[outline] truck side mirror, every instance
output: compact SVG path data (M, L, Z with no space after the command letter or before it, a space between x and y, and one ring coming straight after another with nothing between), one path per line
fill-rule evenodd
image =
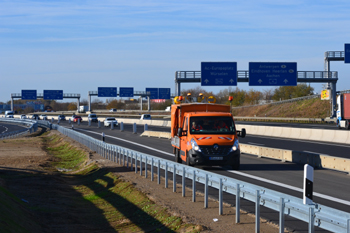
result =
M179 128L178 131L178 135L179 137L186 136L187 136L187 131L184 131L183 128Z
M178 136L181 137L182 135L183 129L182 128L178 128Z
M243 139L246 135L246 131L245 128L242 128L241 131L238 131L238 136L242 137Z

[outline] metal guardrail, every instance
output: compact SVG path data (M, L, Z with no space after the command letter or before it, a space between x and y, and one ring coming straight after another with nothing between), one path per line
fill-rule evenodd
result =
M176 177L180 175L182 182L182 196L185 196L185 178L192 180L192 201L196 201L196 183L204 184L204 207L208 208L208 187L213 188L217 190L219 195L219 215L223 214L223 192L236 196L236 223L240 223L240 199L242 198L255 203L256 232L259 232L260 224L260 205L279 212L279 226L280 232L284 232L284 219L286 215L308 223L308 228L309 232L313 232L315 226L333 232L345 232L350 233L350 213L345 212L315 203L312 205L304 205L302 199L289 195L278 192L245 182L217 174L181 164L119 146L106 143L70 129L53 124L52 128L88 147L101 155L105 158L134 170L147 178L149 174L153 182L156 169L157 181L160 185L160 171L164 169L165 187L168 188L169 176L170 172L173 177L173 191L176 192ZM52 126L48 122L47 127ZM148 172L150 166L150 175Z
M10 118L0 118L0 122L1 121L12 124L19 124L24 125L30 127L19 130L0 134L0 139L2 140L12 138L20 137L37 131L38 125L36 121L28 120L21 120Z

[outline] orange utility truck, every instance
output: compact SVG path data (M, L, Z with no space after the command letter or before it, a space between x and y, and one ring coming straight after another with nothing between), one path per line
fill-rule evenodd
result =
M171 106L171 143L173 147L173 151L175 156L175 161L180 163L184 160L188 166L201 165L218 165L223 166L227 165L231 166L234 170L238 170L240 166L240 150L238 136L245 137L246 132L245 129L237 132L233 117L230 111L230 106L226 105L209 103L185 103L183 104L175 104Z

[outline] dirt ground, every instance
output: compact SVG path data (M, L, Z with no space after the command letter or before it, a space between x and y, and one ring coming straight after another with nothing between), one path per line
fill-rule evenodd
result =
M40 138L36 137L27 137L25 138L13 139L0 141L0 177L10 177L5 179L0 178L0 185L8 189L21 199L33 207L43 209L48 208L56 210L44 215L39 216L40 226L31 226L32 232L113 232L113 229L96 229L91 221L87 217L81 218L81 212L76 210L75 204L70 202L64 197L74 195L70 182L66 180L61 176L57 176L58 172L47 165L54 159L46 153ZM157 204L167 207L170 213L174 215L179 216L186 222L197 224L202 226L202 232L255 232L255 219L253 215L241 212L241 223L235 225L235 209L228 205L224 205L223 215L218 215L218 202L214 200L209 200L209 208L205 209L203 207L204 198L200 193L196 197L196 202L192 202L191 194L191 190L186 190L187 197L181 197L181 186L177 185L177 192L172 192L172 182L169 182L169 188L164 188L164 179L159 186L156 181L152 181L141 176L133 171L110 161L104 159L100 156L82 145L62 135L62 137L77 147L85 150L90 159L89 163L95 161L102 167L115 173L123 179L131 182ZM261 225L260 232L278 232L278 227L263 220L261 220ZM59 134L56 130L49 133ZM37 176L34 174L44 174L44 176ZM100 218L104 216L96 216ZM15 179L19 177L22 179Z

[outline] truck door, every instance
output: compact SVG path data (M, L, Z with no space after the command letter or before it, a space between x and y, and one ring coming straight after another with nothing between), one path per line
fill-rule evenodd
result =
M183 161L187 161L186 160L187 151L186 153L187 148L187 144L188 140L187 141L188 133L188 118L187 116L183 122L183 127L182 125L183 131L183 135L185 135L181 137L180 148L180 156Z

